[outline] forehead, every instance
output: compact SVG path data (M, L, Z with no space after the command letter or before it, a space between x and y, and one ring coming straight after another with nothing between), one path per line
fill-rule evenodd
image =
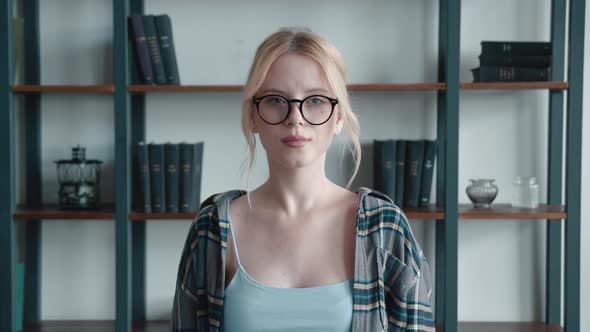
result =
M324 72L319 63L309 56L292 52L281 55L273 62L261 87L261 91L269 89L278 90L291 94L301 93L310 90L322 90L331 91L328 81Z

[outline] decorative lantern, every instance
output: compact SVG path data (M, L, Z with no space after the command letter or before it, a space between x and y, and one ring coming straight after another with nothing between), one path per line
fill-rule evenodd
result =
M103 161L95 160L86 160L85 155L85 148L78 146L72 148L72 160L60 160L56 161L58 178L60 188L58 193L59 197L59 206L63 209L96 209L100 198L99 183L100 185L100 166Z

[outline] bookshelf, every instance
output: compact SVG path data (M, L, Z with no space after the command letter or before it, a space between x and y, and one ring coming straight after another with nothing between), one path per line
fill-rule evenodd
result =
M437 204L422 209L404 209L410 219L436 220L436 309L437 331L449 332L530 331L553 332L558 331L579 332L580 210L582 79L584 35L584 0L569 0L569 24L566 28L566 1L552 0L551 35L554 57L552 82L477 83L461 82L459 78L460 44L460 26L449 22L461 22L461 3L457 0L441 0L439 4L438 67L438 82L424 83L394 83L350 84L348 90L362 92L428 91L436 93L439 149L437 155ZM145 138L145 94L231 92L242 92L242 85L206 85L150 86L132 84L130 59L131 51L127 39L127 15L143 12L143 2L139 0L123 1L113 0L113 85L40 85L39 6L38 0L26 0L25 15L30 19L25 27L28 53L26 84L13 85L9 78L13 69L11 63L13 1L5 1L0 8L0 41L0 110L7 110L0 113L0 265L9 267L10 273L0 274L0 305L7 310L0 311L0 331L15 331L15 222L30 223L27 236L27 265L29 269L25 331L117 331L167 331L167 321L146 321L145 297L145 220L192 220L193 214L141 213L131 209L132 161L129 148ZM500 204L484 210L458 203L459 100L461 91L474 90L540 90L549 91L550 118L548 189L547 203L534 210L523 210ZM524 222L538 218L547 224L547 312L545 322L458 322L457 272L458 258L458 229L461 223L472 220L515 219ZM41 204L40 183L40 94L110 94L114 100L116 177L116 203L92 212L74 211L63 212L54 206ZM115 220L116 236L116 321L64 321L46 322L40 320L40 262L35 240L39 238L41 223L64 219L77 220ZM26 122L31 134L26 147L27 198L24 205L16 205L14 160L16 156L14 99L16 95L23 97L27 106ZM564 328L560 326L561 304L561 262L560 249L565 246ZM567 62L571 65L566 73L563 62L566 44L568 48ZM561 187L565 184L567 203L562 205ZM561 178L563 155L566 161L566 177ZM563 122L564 100L567 106L567 121ZM561 227L565 223L565 242L561 241ZM564 132L566 136L566 149L562 149Z

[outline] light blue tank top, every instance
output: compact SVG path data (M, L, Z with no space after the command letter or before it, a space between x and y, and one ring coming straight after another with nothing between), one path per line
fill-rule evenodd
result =
M224 332L246 332L283 331L287 332L302 331L316 331L349 332L351 327L353 309L352 290L352 279L334 284L304 288L278 288L265 285L257 281L248 274L240 263L234 230L230 220L230 227L238 265L236 273L225 291L224 300Z

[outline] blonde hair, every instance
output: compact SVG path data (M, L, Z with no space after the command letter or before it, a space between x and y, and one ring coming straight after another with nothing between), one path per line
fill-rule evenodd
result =
M242 105L242 129L249 148L249 159L244 160L243 166L248 160L248 172L246 184L247 193L249 194L249 182L255 158L256 139L252 130L253 124L251 114L256 111L251 98L259 91L271 66L277 58L286 53L293 52L310 57L319 63L325 74L332 90L339 101L338 105L343 119L343 126L352 143L352 147L347 144L353 156L354 166L352 174L347 184L346 188L350 187L359 170L361 159L360 131L358 119L351 109L346 83L346 69L341 55L334 45L324 38L307 29L295 28L284 28L267 37L258 47L245 84Z

